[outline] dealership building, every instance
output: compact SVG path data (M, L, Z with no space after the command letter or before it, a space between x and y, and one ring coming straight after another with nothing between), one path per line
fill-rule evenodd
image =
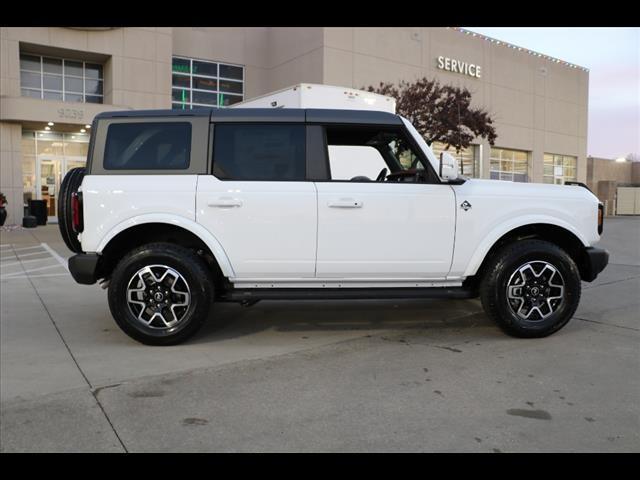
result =
M223 107L299 83L327 84L355 88L426 77L448 84L466 87L471 91L474 105L487 109L495 121L497 139L493 147L482 138L458 154L464 175L527 182L563 183L570 180L587 181L587 121L589 73L586 68L458 28L324 28L320 27L218 28L120 28L2 27L0 33L0 190L7 196L8 224L20 224L28 199L47 199L50 218L55 221L57 193L65 171L85 163L91 122L96 114L108 110L169 108L188 109L197 106ZM433 144L436 153L444 146Z

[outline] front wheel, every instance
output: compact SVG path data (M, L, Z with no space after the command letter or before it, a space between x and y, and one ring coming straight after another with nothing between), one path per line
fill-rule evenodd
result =
M196 333L206 320L214 299L214 281L206 263L191 250L177 245L166 243L151 243L138 248L126 255L118 264L112 273L108 295L109 305L112 315L119 326L127 335L140 342L149 345L174 345L184 341Z
M504 247L490 260L480 288L480 296L484 310L498 325L504 331L512 336L530 338L548 336L565 326L577 309L581 292L581 282L579 273L575 263L565 251L550 242L533 239L527 239L510 244Z

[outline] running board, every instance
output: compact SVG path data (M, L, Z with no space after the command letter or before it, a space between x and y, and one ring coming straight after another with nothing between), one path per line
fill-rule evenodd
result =
M300 288L278 288L268 289L264 288L252 289L232 289L221 296L220 300L236 302L266 300L331 300L354 299L410 299L431 298L468 299L476 296L471 290L460 287L455 288L435 287L424 287L422 288L311 288L306 289Z

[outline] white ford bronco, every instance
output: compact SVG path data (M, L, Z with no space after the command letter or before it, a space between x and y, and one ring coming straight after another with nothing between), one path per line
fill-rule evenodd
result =
M402 116L380 111L311 109L202 109L186 110L131 111L103 113L94 119L86 169L74 169L65 176L60 195L59 224L65 243L77 254L69 259L69 269L77 283L107 285L109 306L116 323L131 337L146 344L167 345L185 341L202 326L215 302L232 301L248 305L267 299L447 298L480 298L486 312L506 333L521 337L544 337L557 331L569 321L578 306L582 281L593 281L608 263L608 252L595 247L603 230L603 210L597 199L583 184L553 185L461 178L455 159L446 153L437 158L416 129Z

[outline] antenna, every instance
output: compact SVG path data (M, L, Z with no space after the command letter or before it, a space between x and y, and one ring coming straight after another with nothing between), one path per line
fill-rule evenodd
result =
M461 133L460 128L461 120L459 100L459 96L456 102L458 113L458 121L457 125L459 140L459 147L457 152L459 156L459 162L460 172L458 172L462 175L464 170L463 167L463 161L461 149Z

